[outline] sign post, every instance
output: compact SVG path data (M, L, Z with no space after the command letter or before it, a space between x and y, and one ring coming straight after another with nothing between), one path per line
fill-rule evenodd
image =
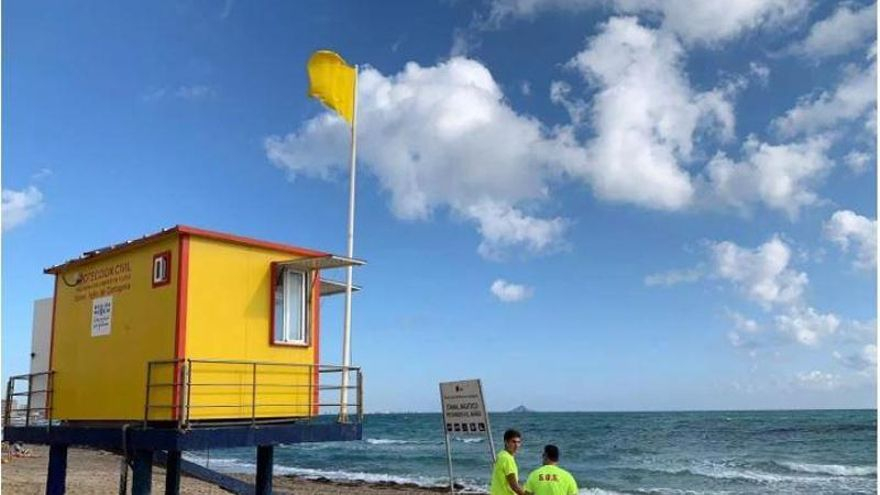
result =
M450 483L450 492L454 492L454 481L450 437L480 437L485 436L488 440L492 463L494 464L496 456L488 415L485 406L480 379L440 383L441 405L443 412L443 423L446 442L447 458Z

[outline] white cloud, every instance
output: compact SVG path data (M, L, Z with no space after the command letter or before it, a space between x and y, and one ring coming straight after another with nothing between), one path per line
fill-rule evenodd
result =
M543 219L527 214L524 208L549 197L548 182L559 175L564 163L583 162L586 156L571 136L559 130L547 129L536 119L518 114L508 106L500 88L487 68L478 62L463 58L453 58L432 68L410 63L398 74L386 76L371 68L362 71L359 77L359 108L358 155L362 165L377 178L390 197L390 208L398 218L410 220L427 220L439 208L447 208L457 215L475 222L483 236L480 252L493 256L498 250L520 246L534 252L559 247L566 223L562 218ZM329 179L347 167L348 127L335 116L323 114L308 121L297 131L283 137L273 136L265 140L268 159L291 174Z
M735 347L754 350L761 345L756 336L762 331L762 327L754 320L734 311L728 311L727 316L734 322L734 330L729 331L727 335L729 342Z
M842 4L832 15L814 24L806 38L792 47L791 52L807 57L819 59L846 53L854 49L860 48L876 37L876 4L867 5L860 8L850 4Z
M743 332L753 334L759 332L761 329L760 325L754 320L746 317L739 313L731 311L728 316L733 320L736 329Z
M2 189L2 230L6 231L16 227L26 222L39 212L44 207L43 197L42 193L34 186L29 186L28 188L18 191L10 189Z
M563 81L552 81L550 88L550 101L561 106L568 112L570 120L575 124L580 124L585 121L589 111L589 105L581 99L572 99L570 95L572 90L571 86L567 83Z
M790 247L777 236L754 249L743 248L729 241L716 243L711 246L712 259L715 272L718 277L731 282L750 299L758 303L766 309L781 305L789 305L799 301L808 282L808 276L789 267L792 253Z
M576 164L569 172L586 179L599 197L609 200L634 203L646 207L667 210L681 210L691 203L695 191L690 176L681 163L691 159L697 134L716 134L725 139L732 138L734 123L733 109L724 90L719 89L701 93L692 91L682 68L683 48L673 36L640 26L635 18L612 18L602 26L599 34L589 40L587 48L575 56L567 65L579 70L586 81L598 88L592 102L592 125L597 135L588 145L588 160Z
M834 164L826 155L832 141L824 137L814 137L802 142L777 145L771 145L750 137L743 145L743 161L736 162L723 153L718 153L709 163L703 172L702 184L707 202L734 208L747 213L754 204L763 204L768 208L783 211L792 219L796 218L803 207L815 204L820 200L814 188L827 174Z
M769 80L770 75L771 71L767 65L755 62L750 62L749 67L750 74L756 78L762 86L766 86Z
M876 62L872 56L870 65L863 68L848 67L839 85L831 91L825 91L815 96L802 97L795 106L773 121L772 126L782 135L788 137L804 134L808 135L828 129L834 129L845 123L861 119L871 122L875 121L877 83L876 70Z
M501 259L510 248L521 246L533 253L541 253L557 247L562 247L561 238L569 222L561 218L543 219L531 217L510 206L489 201L484 201L468 207L465 214L477 222L479 231L482 236L482 240L477 251L487 259Z
M821 340L835 333L840 326L840 319L832 313L824 314L818 313L814 308L796 306L789 309L789 311L783 314L776 315L775 319L778 330L801 344L809 346L817 346Z
M503 302L517 302L522 301L530 297L533 293L533 289L522 285L510 283L502 279L497 279L492 284L490 290L493 295Z
M698 281L703 275L703 270L700 268L688 268L690 269L674 270L652 274L645 277L644 282L646 286L656 286L660 285L667 286L671 286L683 283L690 283Z
M54 172L49 168L45 167L40 169L37 173L33 174L31 178L34 181L40 181L52 176Z
M531 83L528 81L522 81L520 85L520 89L521 93L525 96L530 96L532 92Z
M855 266L864 269L872 270L876 267L877 235L877 221L859 215L849 210L841 210L834 213L824 225L824 236L838 245L843 251L847 251L852 245L856 254Z
M489 16L490 22L495 25L508 18L528 18L542 12L555 10L576 11L610 5L618 12L661 15L663 29L675 33L687 42L700 43L712 43L732 39L750 30L784 25L804 13L808 4L805 0L733 0L725 2L716 2L700 0L493 0Z
M873 374L877 364L877 347L873 344L867 344L862 347L856 352L845 354L835 351L832 354L835 359L843 365L861 372L868 372Z
M871 162L872 156L871 154L859 151L851 151L844 157L844 161L851 171L856 174L860 174L866 171Z
M715 43L735 38L749 31L757 29L783 26L804 13L808 4L805 0L737 0L722 2L699 0L616 0L617 5L622 9L635 12L644 11L660 12L663 16L663 28L676 33L689 43Z
M824 372L817 370L799 373L796 376L794 384L800 388L824 391L830 391L839 388L842 384L839 377L833 374Z

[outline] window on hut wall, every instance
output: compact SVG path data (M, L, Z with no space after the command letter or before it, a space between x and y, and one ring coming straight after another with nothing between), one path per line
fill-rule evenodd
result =
M298 344L307 344L306 294L307 290L306 276L304 272L283 268L276 273L274 296L274 339L275 343Z

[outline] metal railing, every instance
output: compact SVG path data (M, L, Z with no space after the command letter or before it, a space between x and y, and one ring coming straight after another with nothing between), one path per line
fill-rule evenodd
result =
M54 371L36 373L12 376L8 379L3 414L3 426L51 426L52 418L52 394L54 382ZM16 383L26 382L28 389L16 391ZM18 397L25 397L24 407L20 407Z
M197 426L212 426L220 424L262 423L300 421L335 414L342 418L349 417L353 408L358 422L363 420L363 376L360 368L331 365L286 363L267 361L196 359L155 360L147 363L143 423L145 427L151 423L175 421L178 428L185 429ZM355 400L349 400L345 407L345 414L339 414L343 408L340 398L342 376L349 373L349 383L355 383L344 388L354 391Z

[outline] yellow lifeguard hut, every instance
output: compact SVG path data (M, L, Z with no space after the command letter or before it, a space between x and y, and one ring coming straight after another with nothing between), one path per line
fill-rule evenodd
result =
M182 425L217 422L292 420L312 417L320 412L322 390L341 388L325 385L322 377L352 371L319 363L320 327L320 297L345 292L345 285L322 278L321 270L363 264L357 260L308 249L183 226L178 226L134 240L85 253L80 257L44 270L55 276L46 400L50 418L68 423L118 422L175 423ZM350 404L360 408L361 399L354 397Z

